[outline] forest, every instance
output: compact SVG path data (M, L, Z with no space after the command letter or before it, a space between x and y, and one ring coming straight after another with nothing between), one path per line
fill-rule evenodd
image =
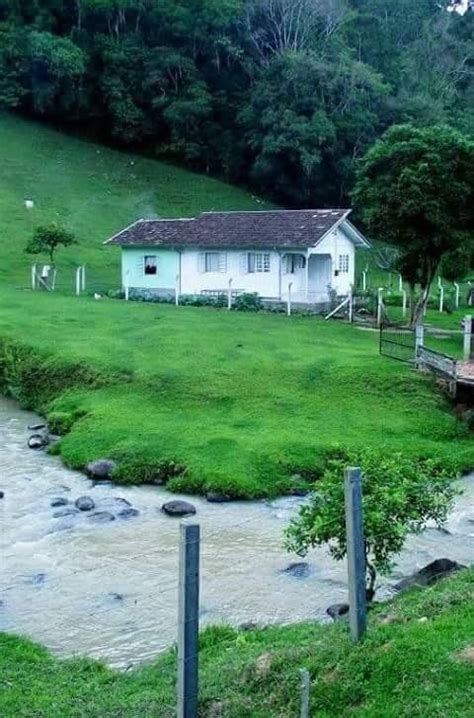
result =
M358 160L390 125L409 122L417 126L448 124L468 135L474 134L474 13L471 8L463 14L449 11L434 0L0 0L0 109L20 112L68 131L85 133L97 140L175 162L251 188L273 200L292 207L342 205L350 201Z

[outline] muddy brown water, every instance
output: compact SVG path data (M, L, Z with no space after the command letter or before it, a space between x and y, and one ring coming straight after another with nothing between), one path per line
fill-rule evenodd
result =
M27 449L28 425L39 421L36 415L20 410L15 403L0 397L0 489L6 493L0 504L0 630L27 636L47 646L58 656L85 655L100 658L119 668L148 661L177 640L177 585L179 520L165 516L159 509L170 494L160 488L93 485L84 475L64 468L58 458ZM325 611L330 604L347 600L345 565L332 560L323 549L313 551L306 559L308 567L301 577L283 572L288 565L301 559L287 554L282 545L283 530L303 500L294 498L248 503L212 504L192 496L202 534L201 624L256 622L262 624L295 622L306 619L328 620ZM468 564L474 559L474 476L461 480L465 493L457 501L447 527L449 534L431 528L420 537L411 538L397 565L397 573L381 585L380 597L388 596L392 583L436 558L447 557ZM70 502L83 495L92 496L98 509L117 514L123 507L116 498L125 499L141 512L138 517L94 525L85 512L71 517L54 518L51 499L62 496Z

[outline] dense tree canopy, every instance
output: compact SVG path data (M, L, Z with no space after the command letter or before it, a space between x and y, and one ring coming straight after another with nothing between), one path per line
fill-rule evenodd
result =
M420 125L447 122L470 134L474 131L474 11L462 16L444 11L436 0L191 0L0 0L0 108L15 109L57 124L82 127L101 140L129 145L250 185L283 202L294 206L340 204L348 201L357 161L390 124L408 122Z

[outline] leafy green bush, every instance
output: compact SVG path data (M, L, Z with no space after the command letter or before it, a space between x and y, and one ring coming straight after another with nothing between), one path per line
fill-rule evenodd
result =
M302 507L298 518L293 521L287 530L287 547L301 555L305 554L311 546L328 545L330 554L338 561L346 556L345 508L343 475L346 466L361 466L363 474L363 501L365 548L368 599L373 598L377 572L387 573L393 565L394 558L402 549L408 535L422 532L430 520L441 526L446 519L456 493L452 485L453 476L441 463L430 459L412 459L400 454L383 454L375 450L361 450L353 452L340 449L328 455L324 472L308 504Z
M233 304L232 308L236 311L252 312L261 311L263 308L263 303L261 299L257 293L243 293L235 298Z

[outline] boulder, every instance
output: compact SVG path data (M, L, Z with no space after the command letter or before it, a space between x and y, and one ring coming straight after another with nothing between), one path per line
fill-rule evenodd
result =
M116 468L117 464L113 461L108 459L101 459L89 463L86 467L86 472L91 479L95 481L105 481L110 480L112 472Z
M188 502L181 500L172 500L167 502L162 505L161 510L168 515L173 516L184 516L196 514L196 510L195 506Z
M62 509L53 513L53 517L55 518L59 518L78 515L79 511L79 510L71 507L71 508Z
M105 523L110 522L115 520L115 516L109 512L105 511L99 511L101 512L96 512L88 516L89 520L95 523Z
M209 491L206 495L206 500L211 503L223 503L232 501L232 498L226 494L215 491Z
M414 586L425 587L429 586L446 577L467 567L449 559L443 558L432 562L411 576L404 579L395 585L395 590L400 591L405 590Z
M296 562L289 564L286 568L281 570L280 573L290 575L296 578L300 579L307 578L310 573L310 565L306 562Z
M139 515L139 511L134 508L130 507L128 508L122 509L122 510L118 512L117 516L123 519L127 519L135 517Z
M48 444L44 437L38 434L34 434L28 438L28 447L31 449L38 450L42 448Z
M58 507L65 506L68 504L68 500L64 497L57 497L53 498L50 505L54 508L54 507Z
M83 496L78 498L75 502L75 506L81 511L92 511L95 507L95 503L91 497L87 496Z
M334 621L338 621L348 616L349 612L349 605L345 603L332 604L334 605L329 606L326 612Z

